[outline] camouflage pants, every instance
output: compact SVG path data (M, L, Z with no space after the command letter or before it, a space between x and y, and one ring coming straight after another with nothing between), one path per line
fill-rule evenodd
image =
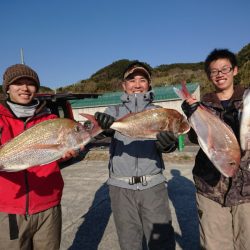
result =
M0 213L0 249L23 250L34 250L32 249L41 250L45 249L52 250L57 250L60 248L61 232L62 221L61 212L61 206L57 206L52 208L36 214L30 215L28 218L24 215L11 215L4 213ZM15 222L13 227L13 222L10 221L14 218Z
M199 194L198 193L196 197L199 216L200 237L201 245L201 249L212 250L216 250L220 249L227 250L246 250L250 249L250 203L246 203L235 206L229 207L223 207L218 203L211 200Z

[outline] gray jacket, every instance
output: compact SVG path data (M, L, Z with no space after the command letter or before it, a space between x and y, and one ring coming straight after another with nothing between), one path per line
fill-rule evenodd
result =
M165 181L165 178L162 173L164 168L164 164L161 153L157 151L155 144L155 140L149 139L135 139L127 137L116 131L115 132L111 141L110 147L109 176L108 184L120 187L136 190L140 190L149 188ZM144 94L137 94L129 95L124 93L121 97L122 104L108 107L104 112L118 119L129 113L142 111L148 109L156 108L158 106L152 105L153 97L153 92L151 91ZM142 183L131 184L132 177L141 177Z

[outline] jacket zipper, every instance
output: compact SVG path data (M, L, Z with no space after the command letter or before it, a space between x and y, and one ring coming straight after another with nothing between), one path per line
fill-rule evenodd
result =
M135 159L136 172L136 176L138 176L138 156L136 156ZM135 112L138 112L138 105L137 100L137 96L135 93ZM137 190L139 190L139 185L137 182L136 186L137 184Z
M26 169L24 173L24 174L26 189L26 201L25 216L26 220L28 219L29 215L29 188L28 177L28 173Z
M224 206L226 206L227 200L227 196L231 188L232 184L232 178L228 178L230 179L227 181L229 181L228 185L228 189L225 194L224 196L223 205Z
M28 178L28 174L27 170L24 170L25 185L26 187L26 202L25 207L26 205L25 210L25 215L26 221L29 217L29 185ZM26 130L27 120L24 123L24 131Z

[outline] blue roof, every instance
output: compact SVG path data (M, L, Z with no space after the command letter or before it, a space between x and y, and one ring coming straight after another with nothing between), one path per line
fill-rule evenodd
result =
M87 107L100 106L106 106L113 105L121 103L120 98L120 96L124 93L122 92L112 92L110 93L105 93L101 95L96 98L90 98L71 100L70 102L73 108ZM155 101L180 99L179 98L174 91L173 88L173 85L169 86L161 87L154 87L153 90L155 94ZM199 84L197 83L188 83L187 86L189 92L192 93L196 90ZM176 84L174 87L181 88L181 84Z

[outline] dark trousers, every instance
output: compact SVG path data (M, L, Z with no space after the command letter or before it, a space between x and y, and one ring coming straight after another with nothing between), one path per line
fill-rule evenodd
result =
M144 235L146 239L148 248L151 250L175 249L175 245L174 232L171 221L171 214L170 210L167 190L164 182L151 188L144 190L132 190L113 186L109 186L109 190L111 202L111 206L118 235L119 243L122 250L141 250L143 237Z

